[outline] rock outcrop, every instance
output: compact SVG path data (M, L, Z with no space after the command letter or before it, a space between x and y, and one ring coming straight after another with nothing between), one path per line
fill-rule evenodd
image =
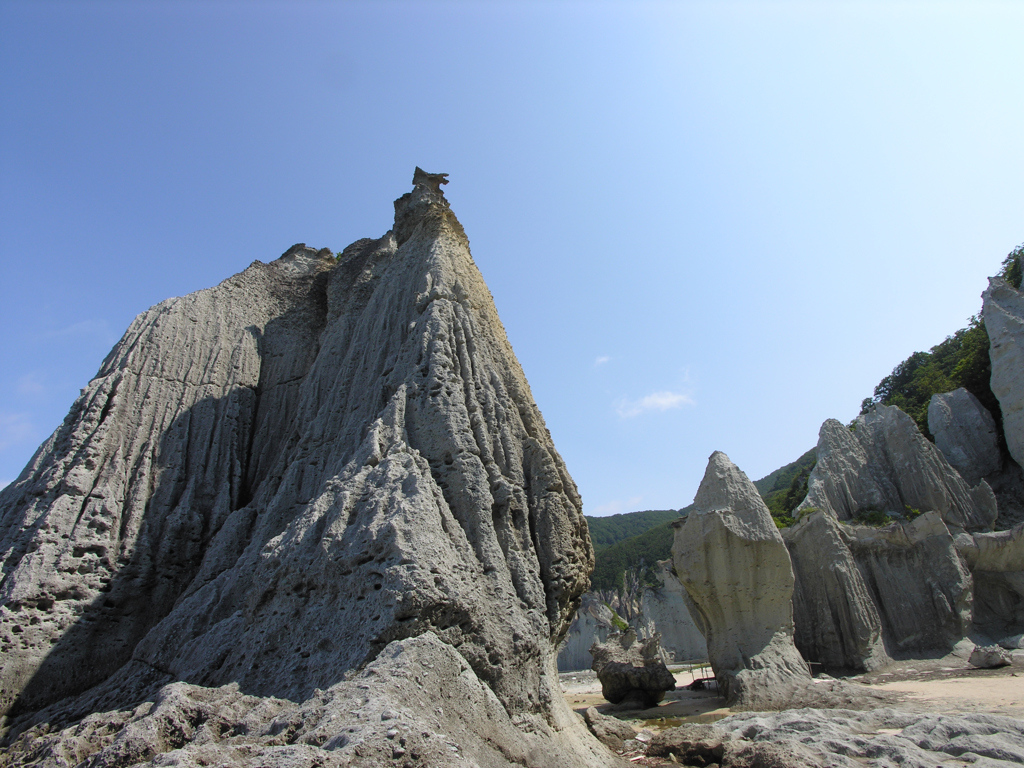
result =
M612 759L567 708L560 693L553 659L586 587L594 560L576 488L551 441L459 224L431 179L395 202L395 228L379 240L359 240L339 256L298 246L272 264L257 263L214 288L161 303L136 319L71 410L16 482L0 493L0 670L8 739L39 722L32 738L11 747L47 744L49 765L72 742L77 761L122 742L134 754L207 749L193 724L165 742L156 723L168 698L202 702L200 721L252 722L217 734L247 749L291 750L297 766L359 754L363 765L389 764L402 749L413 765L604 764ZM89 714L88 727L59 730Z
M676 572L699 614L707 643L708 655L721 691L730 703L756 708L771 708L787 700L787 690L810 679L806 664L795 647L792 602L794 577L789 554L768 510L751 481L722 452L713 453L694 502L695 508L686 519L677 523L672 554Z
M895 407L878 406L848 427L834 420L825 421L819 433L818 462L810 474L808 495L793 513L798 522L783 531L796 574L794 605L797 646L808 660L828 667L870 671L895 658L946 653L971 630L973 580L954 543L952 531L989 529L997 511L990 487L982 480L971 488L934 445L922 436L911 418Z
M939 449L922 435L911 418L897 407L880 405L859 417L850 428L831 418L821 426L817 450L818 460L808 479L808 495L796 510L797 516L811 509L821 510L840 520L849 520L868 512L904 514L908 510L937 511L945 523L956 528L971 531L991 530L997 515L996 499L985 481L971 488L952 467Z
M974 580L974 603L973 622L978 630L994 640L1009 647L1018 647L1018 637L1024 632L1024 522L1011 530L977 534L959 534L956 538L956 548L969 567Z
M871 591L862 574L851 547L853 533L825 512L818 511L805 516L782 533L791 557L795 578L793 602L796 645L805 659L831 670L844 669L871 671L890 662L883 639L883 623Z
M672 570L671 560L658 561L657 572L662 585L645 587L640 596L638 609L630 624L636 631L640 639L647 639L658 633L663 659L668 663L707 659L707 648L703 634L693 618L685 591ZM616 630L612 610L604 603L599 593L589 592L583 595L581 607L568 632L557 658L559 672L590 669L593 660L589 649L595 643L602 643Z
M990 341L989 353L992 366L990 385L999 402L1002 418L1002 424L1009 453L1018 465L1024 466L1024 388L1021 384L1024 379L1024 294L1000 278L991 278L988 287L983 294L983 317Z
M661 587L648 587L642 594L640 612L635 621L641 638L652 637L656 632L660 637L660 644L668 662L680 662L707 659L707 646L704 636L691 614L688 598L682 584L673 571L672 560L658 561L657 573L661 583Z
M821 510L806 516L783 532L797 573L794 601L797 646L807 659L827 667L871 671L888 662L891 657L930 656L947 652L970 631L972 616L972 578L959 556L952 536L936 512L925 513L911 521L896 521L884 527L840 524Z
M995 419L973 394L962 387L951 392L932 395L928 409L928 428L935 439L935 443L949 463L971 487L976 486L986 477L1000 471L1002 464Z
M603 696L611 703L637 709L642 709L653 706L663 699L666 691L675 690L675 679L662 660L658 634L639 642L635 630L630 628L623 632L614 634L605 643L596 643L589 649L593 658L592 667L601 683Z
M567 633L566 637L557 657L557 665L560 672L590 669L593 660L589 649L596 643L604 643L610 634L616 631L613 611L602 602L599 595L589 592L583 595L581 605Z
M976 646L971 653L969 659L969 663L973 666L979 668L998 668L1012 665L1012 658L1010 652L997 645L990 646Z

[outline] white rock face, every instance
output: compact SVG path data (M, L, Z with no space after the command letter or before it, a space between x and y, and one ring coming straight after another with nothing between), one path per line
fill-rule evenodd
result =
M658 562L658 573L663 587L645 589L642 596L640 613L636 622L639 636L646 639L657 633L661 635L661 647L669 662L677 662L707 659L707 646L704 636L691 614L684 586L672 571L672 560Z
M600 599L595 593L588 592L583 595L582 602L577 614L570 627L563 645L559 650L557 658L557 667L560 672L590 670L593 659L589 649L593 644L605 642L611 633L617 631L613 622L613 612Z
M786 699L789 688L809 680L807 667L793 643L793 571L787 549L765 505L751 481L722 452L713 453L688 518L677 523L672 559L681 582L700 615L699 622L704 625L709 659L724 696L730 702L755 708L769 708Z
M834 419L827 420L821 427L817 449L818 460L808 479L808 495L795 511L802 513L809 509L820 509L840 520L850 520L858 514L871 510L903 514L908 507L923 512L936 510L947 525L970 531L991 530L997 515L995 496L984 480L972 489L950 465L939 449L922 435L910 417L894 406L877 406L856 420L853 431Z
M1024 466L1024 304L1024 295L1000 278L991 278L987 289L983 294L983 317L990 341L989 353L992 365L991 388L999 401L1004 432L1009 452L1018 465Z
M395 230L379 240L358 240L335 262L329 251L295 248L272 265L256 264L212 289L162 303L137 318L58 429L14 484L0 494L0 668L3 706L14 732L45 719L53 731L91 712L130 710L176 680L212 693L187 693L213 702L224 685L262 701L304 702L302 721L321 723L305 743L325 760L363 733L344 703L334 710L329 691L381 663L386 648L419 648L452 673L421 667L375 701L400 709L411 692L447 711L443 718L427 708L407 716L423 732L471 732L477 715L460 717L465 701L475 700L501 720L480 765L533 764L531 750L552 755L549 765L603 765L611 759L565 706L555 672L554 649L565 635L594 563L577 490L551 441L458 222L441 194L424 185L397 201ZM392 764L391 739L381 734L380 764ZM464 764L447 746L431 764ZM149 715L137 712L115 718L118 729Z
M933 395L928 407L928 428L934 437L936 446L940 449L947 460L970 486L975 486L985 477L999 471L1002 465L995 420L977 398L966 389L960 388L951 392Z

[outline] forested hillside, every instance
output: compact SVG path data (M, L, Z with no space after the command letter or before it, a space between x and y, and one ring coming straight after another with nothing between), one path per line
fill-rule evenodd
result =
M596 552L606 549L626 539L640 535L654 527L678 518L681 512L675 510L649 510L645 511L620 514L603 517L586 517L592 542Z
M597 552L595 569L591 579L591 590L614 590L621 587L625 572L633 569L643 583L656 583L656 578L653 569L657 561L669 558L674 537L672 522L682 516L686 515L692 509L692 505L677 512L668 520L652 527L642 533L620 541L613 545Z

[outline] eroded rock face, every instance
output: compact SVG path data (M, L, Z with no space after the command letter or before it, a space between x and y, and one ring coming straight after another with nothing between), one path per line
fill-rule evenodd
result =
M797 509L798 515L809 509L820 509L840 520L849 520L868 511L903 514L910 508L920 512L937 511L947 525L972 531L991 530L997 514L995 497L985 481L971 488L950 465L939 449L922 435L911 418L897 407L880 405L856 419L852 430L834 419L827 420L821 427L817 449L818 460L808 479L808 495Z
M956 548L970 569L974 580L974 623L977 629L1002 644L1013 647L1018 645L1012 640L1024 633L1024 522L1010 530L977 534L961 534L956 537Z
M960 388L951 392L933 395L928 408L928 428L934 437L936 446L940 449L947 460L970 486L975 486L985 477L1000 471L1002 463L995 420L977 398L966 389Z
M789 547L797 577L794 604L797 646L807 659L829 667L871 671L895 658L946 653L968 633L972 619L972 578L955 545L953 537L936 512L926 513L911 521L896 521L885 527L843 524L821 511L811 513L782 533Z
M1009 452L1018 465L1024 466L1024 387L1021 383L1024 379L1024 295L1000 278L991 278L987 289L983 294L983 317L990 341L989 353L992 365L991 388L999 401L1005 438Z
M672 570L671 560L657 562L657 572L662 585L643 588L639 601L639 607L631 621L639 637L643 640L659 633L662 655L666 663L707 659L707 649L704 637L694 618L684 589ZM581 606L558 653L558 668L560 672L590 669L593 660L589 649L596 642L602 644L615 629L612 612L604 603L597 592L584 593Z
M663 662L660 650L660 637L656 635L639 642L635 630L629 629L624 632L614 634L605 643L596 643L589 649L593 658L592 667L601 683L603 696L611 703L641 709L653 706L663 699L666 691L675 690L675 679Z
M501 765L550 740L579 746L563 765L602 763L607 757L563 703L555 673L554 648L565 635L594 562L577 491L553 445L458 223L441 194L422 184L396 202L396 229L379 240L358 240L335 262L329 251L296 248L269 266L258 262L215 288L162 303L137 318L58 429L15 483L0 494L2 704L17 731L42 718L54 729L92 712L129 710L175 680L214 690L233 683L244 696L303 702L312 721L331 710L323 695L397 644L429 636L435 652L465 666L452 674L512 718L495 732L500 755L480 762ZM330 749L350 719L343 718L314 740L316 749ZM401 685L434 691L429 671ZM404 688L388 693L400 707Z
M583 595L580 608L568 631L563 646L559 649L557 664L560 672L590 669L593 659L589 651L592 645L605 642L610 634L616 631L613 619L613 613L595 593L588 592Z
M788 547L795 575L794 606L795 642L804 658L830 669L872 671L890 662L884 645L882 619L851 549L852 535L848 528L819 510L806 516L794 525L781 531Z
M607 756L577 724L560 730L545 722L534 723L539 729L525 736L490 688L476 676L464 658L432 632L389 644L360 674L298 703L271 697L244 695L236 683L214 688L178 682L161 688L151 702L132 709L91 714L76 727L54 732L38 726L22 734L0 758L0 766L20 766L31 760L42 766L76 765L88 755L93 768L124 768L141 764L177 765L187 768L214 765L288 766L298 768L411 765L420 767L475 764L490 767L521 765L555 768L566 765L606 764Z
M713 453L688 518L676 524L673 560L677 574L700 615L707 641L708 655L722 693L730 703L769 708L786 698L789 687L809 678L807 667L793 643L794 630L792 601L794 577L789 554L765 504L748 478L722 452Z
M685 590L674 572L671 560L658 561L658 575L661 581L661 587L645 589L642 596L640 613L637 620L641 637L649 637L658 632L662 650L666 652L669 661L678 662L707 659L707 645L703 634L692 616Z
M973 666L980 668L997 668L1012 665L1012 659L1010 652L997 645L990 646L978 646L974 648L969 657L969 663Z

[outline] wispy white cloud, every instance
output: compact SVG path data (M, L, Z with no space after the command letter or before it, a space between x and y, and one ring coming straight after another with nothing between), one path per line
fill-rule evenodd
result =
M611 360L610 356L604 355L596 358L593 365L598 366L603 365Z
M649 412L656 411L661 412L679 408L685 405L696 405L693 399L688 393L667 391L659 391L650 394L638 400L620 399L616 404L616 411L621 418L631 418Z
M0 413L0 451L22 442L32 436L34 428L27 414L21 413Z
M587 515L598 517L606 516L628 512L637 511L640 503L644 497L638 495L625 500L613 500L604 504L591 508L584 508Z

